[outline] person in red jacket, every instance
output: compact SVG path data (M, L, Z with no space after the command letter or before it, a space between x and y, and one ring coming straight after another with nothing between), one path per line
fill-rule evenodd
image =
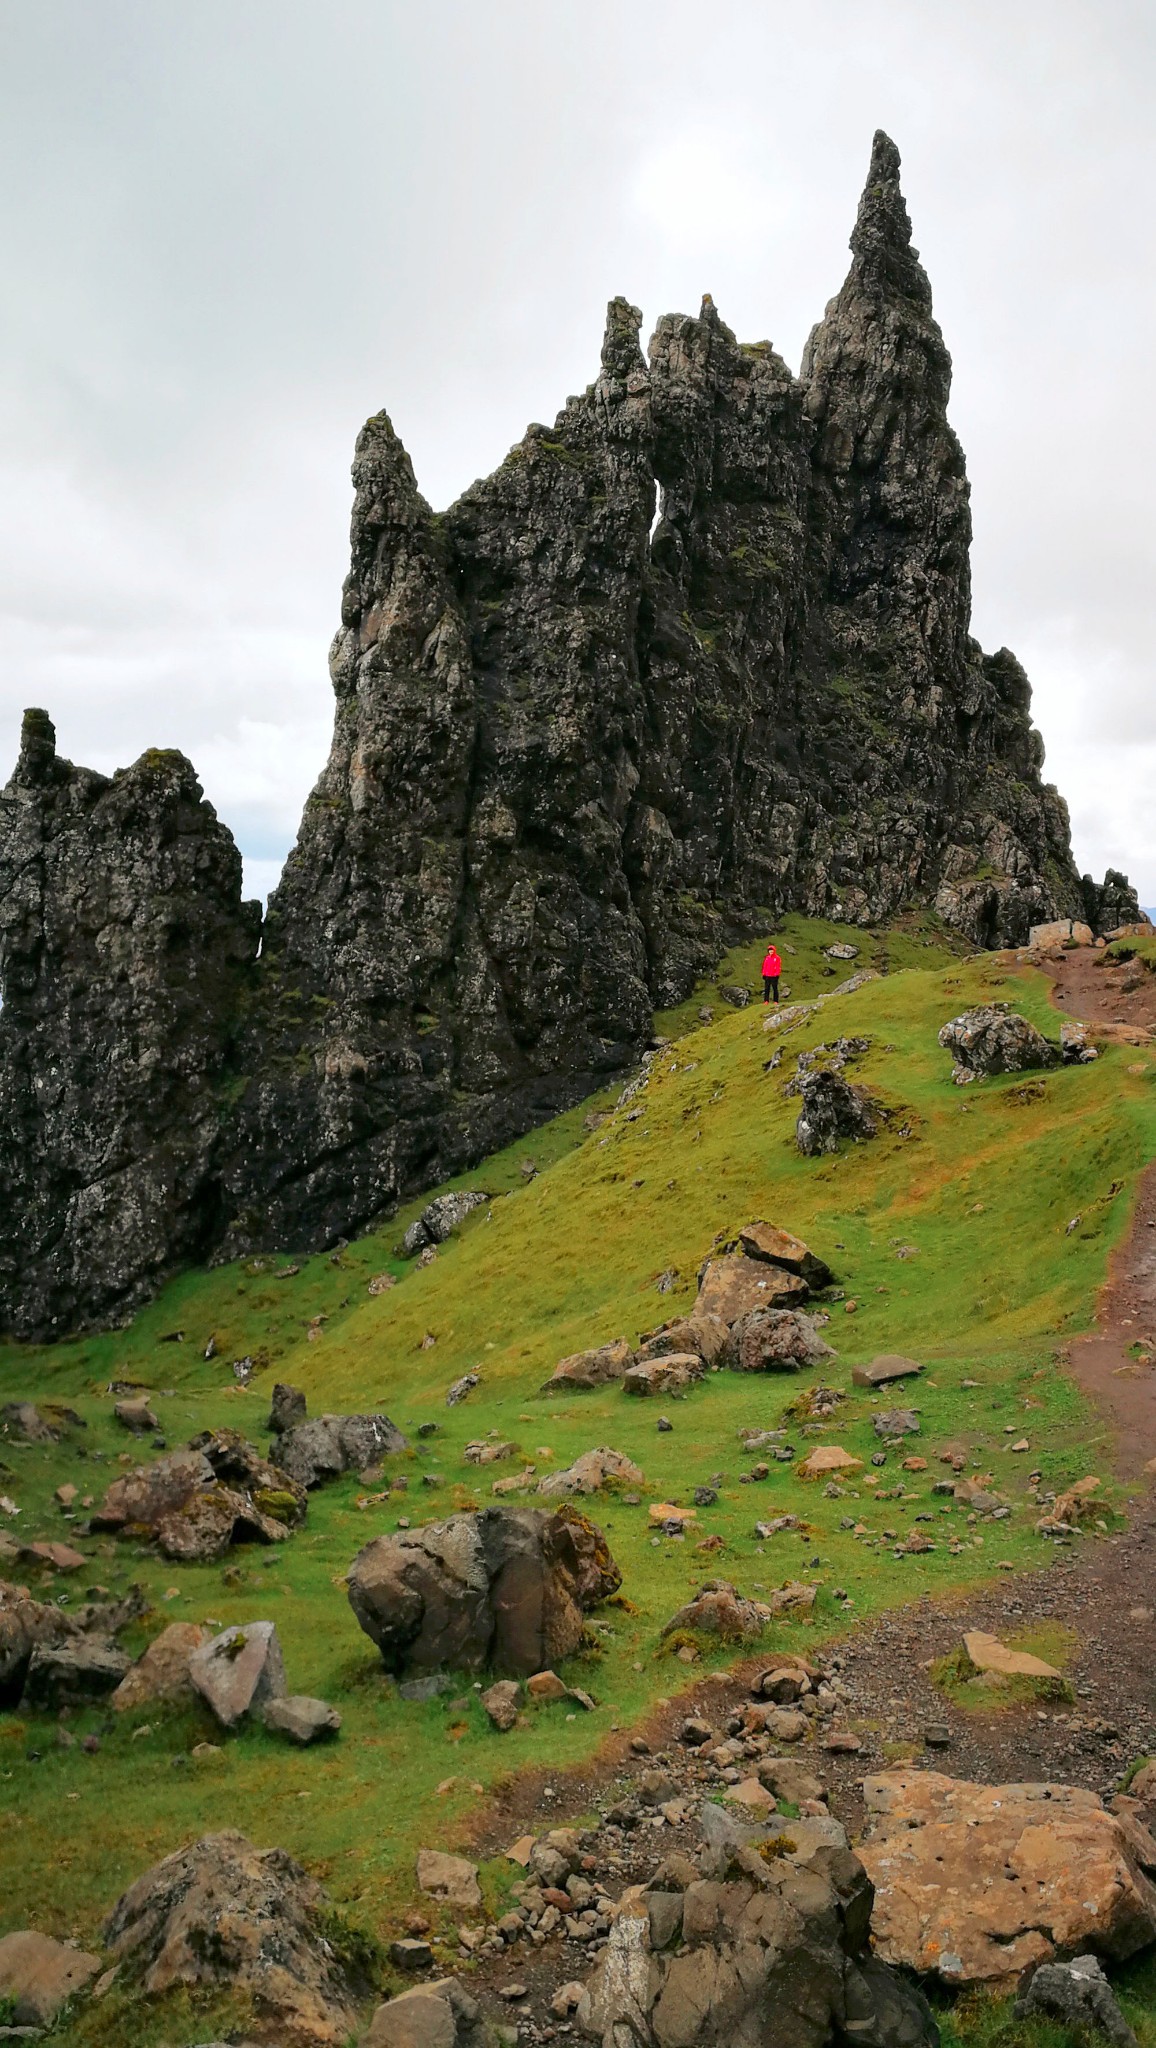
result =
M772 999L776 1005L779 1001L779 983L782 970L782 961L772 941L762 964L762 973L764 985L764 1005Z

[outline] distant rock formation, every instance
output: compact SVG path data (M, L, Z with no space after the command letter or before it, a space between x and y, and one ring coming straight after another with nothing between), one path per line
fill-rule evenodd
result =
M798 379L768 343L739 344L713 307L661 318L644 360L635 308L611 302L598 380L441 515L430 512L386 415L369 420L356 443L351 568L330 663L337 704L333 747L264 923L241 900L237 853L180 755L149 755L110 782L58 760L45 714L29 713L19 767L0 804L0 1329L40 1333L128 1313L176 1263L213 1254L329 1243L579 1098L637 1056L656 1008L680 999L733 941L791 909L869 923L924 902L983 947L1026 940L1030 924L1075 915L1104 930L1137 914L1124 877L1082 883L1072 862L1066 805L1044 782L1026 675L1007 650L986 657L970 635L969 504L963 454L945 416L951 369L900 191L898 151L879 133L854 232L849 277L809 340Z

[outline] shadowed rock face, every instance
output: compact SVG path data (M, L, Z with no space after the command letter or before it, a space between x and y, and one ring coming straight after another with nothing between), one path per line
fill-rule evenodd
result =
M679 1000L731 942L789 909L870 922L925 901L983 946L1025 940L1030 925L1060 915L1116 924L1136 913L1123 877L1082 885L1071 860L1065 804L1044 782L1026 675L1006 650L988 658L970 637L968 488L961 449L945 417L951 367L910 232L893 143L877 135L844 285L811 337L797 379L767 341L740 345L707 298L698 316L664 315L643 358L637 310L612 301L597 380L441 515L431 513L387 416L368 420L356 443L351 559L330 666L337 705L333 745L265 922L260 962L235 850L179 756L150 755L110 783L57 760L44 714L33 715L0 816L0 1176L0 1327L36 1333L123 1314L182 1259L329 1242L570 1104L637 1056L657 1007Z

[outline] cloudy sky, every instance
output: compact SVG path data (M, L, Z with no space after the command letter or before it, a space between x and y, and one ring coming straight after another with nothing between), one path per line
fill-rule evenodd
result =
M386 406L433 504L443 505L594 374L606 299L622 291L646 311L695 310L705 289L744 339L771 338L792 363L848 264L846 245L876 125L900 143L909 208L956 369L952 409L973 483L975 629L987 646L1012 645L1031 672L1050 773L1069 799L1081 867L1123 866L1156 904L1156 512L1153 403L1156 9L1140 0L615 0L123 0L0 0L0 784L15 757L21 708L45 704L71 757L109 771L151 744L183 747L245 850L252 889L271 886L329 742L327 655L346 563L350 453L360 420Z

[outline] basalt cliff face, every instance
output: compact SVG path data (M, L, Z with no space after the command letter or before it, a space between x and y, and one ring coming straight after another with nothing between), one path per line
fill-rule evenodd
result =
M635 308L611 303L598 380L442 515L432 514L385 414L369 420L356 443L352 555L330 667L337 701L333 747L264 923L241 900L237 852L179 755L149 755L110 782L58 760L44 714L29 714L20 762L0 804L0 1327L31 1334L123 1315L182 1259L329 1242L573 1101L637 1056L656 1008L680 999L730 942L792 909L868 923L927 902L981 946L1019 942L1033 921L1078 914L1105 928L1137 912L1122 876L1097 887L1074 870L1065 803L1043 780L1026 675L1007 650L986 657L970 635L968 489L962 452L946 416L951 367L911 236L893 143L878 135L852 241L853 264L793 375L769 343L739 344L714 309L661 319L644 359Z

